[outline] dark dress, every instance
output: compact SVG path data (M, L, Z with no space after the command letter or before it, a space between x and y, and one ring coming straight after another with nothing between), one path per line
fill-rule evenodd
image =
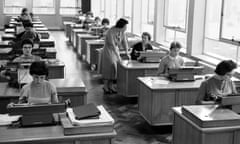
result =
M139 51L143 51L143 49L142 42L137 42L139 43L136 43L133 47L132 51L130 55L131 55L131 59L133 60L137 60L137 59L140 55ZM149 44L147 44L145 50L152 50L153 49L151 45Z

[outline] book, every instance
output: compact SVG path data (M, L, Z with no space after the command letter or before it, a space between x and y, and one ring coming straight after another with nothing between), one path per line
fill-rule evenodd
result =
M79 120L84 119L95 118L99 118L99 116L101 113L98 109L95 104L91 103L89 104L88 104L76 107L73 108L73 112L75 116L76 119Z

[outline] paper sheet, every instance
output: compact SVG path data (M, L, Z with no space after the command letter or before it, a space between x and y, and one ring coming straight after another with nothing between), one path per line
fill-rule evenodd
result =
M8 125L12 123L13 121L17 121L21 116L10 116L7 114L0 114L0 125Z
M158 84L165 85L169 84L169 81L167 80L158 79L156 80L152 80L152 84Z

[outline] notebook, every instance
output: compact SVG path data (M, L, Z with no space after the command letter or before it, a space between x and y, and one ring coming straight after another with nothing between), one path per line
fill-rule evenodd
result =
M87 105L80 106L73 108L73 111L76 119L80 120L81 119L98 118L101 113L98 109L95 104L91 103L89 104L85 104Z

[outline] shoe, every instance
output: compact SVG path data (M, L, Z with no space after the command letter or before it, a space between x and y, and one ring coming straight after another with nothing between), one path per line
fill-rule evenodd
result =
M111 91L110 90L106 90L103 86L102 90L103 89L104 94L111 94Z

